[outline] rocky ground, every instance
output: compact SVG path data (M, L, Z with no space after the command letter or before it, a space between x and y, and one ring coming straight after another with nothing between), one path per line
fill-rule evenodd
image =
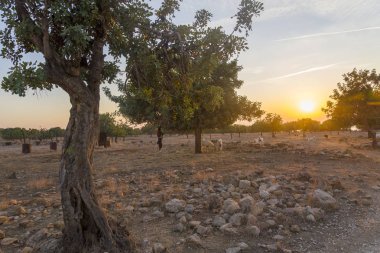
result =
M212 136L224 139L224 151L193 155L193 140L182 136L165 137L163 152L157 152L154 138L147 136L129 138L124 142L114 143L110 149L97 148L95 158L95 181L100 202L109 215L126 226L134 237L140 252L322 252L380 252L380 241L377 236L380 232L380 188L379 151L370 149L364 133L329 133L328 139L322 134L315 134L310 139L282 134L273 139L264 135L265 145L257 145L253 140L258 136L251 134L234 135L232 140L229 135ZM54 246L54 242L60 238L63 225L57 182L59 154L48 150L47 146L38 147L29 155L19 154L20 146L0 147L0 252L42 252L41 247L45 249Z

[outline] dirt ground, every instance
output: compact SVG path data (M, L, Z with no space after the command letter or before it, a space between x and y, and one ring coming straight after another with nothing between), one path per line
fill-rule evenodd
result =
M155 136L130 137L112 144L108 149L96 148L94 178L100 202L110 215L126 226L135 239L139 252L160 252L158 242L170 252L180 253L195 252L344 252L360 253L380 252L380 150L372 150L366 132L339 133L309 133L307 138L282 133L272 139L269 134L264 134L264 144L253 143L259 134L233 134L202 136L207 139L223 138L223 151L210 150L202 154L194 154L194 136L178 135L164 136L164 149L158 153ZM50 151L48 145L33 146L31 154L21 155L21 145L0 146L0 252L19 252L32 244L32 237L42 230L47 239L60 237L63 226L58 185L58 171L60 152ZM246 196L252 197L255 203L250 211L240 211L238 216L226 213L226 200L232 199L238 202ZM337 201L333 206L322 206L314 201L313 193L318 189L325 191ZM187 206L178 211L171 211L167 203L176 198ZM221 217L231 226L214 225L216 216ZM237 216L243 217L241 221L234 220ZM255 233L253 227L258 228L261 232Z

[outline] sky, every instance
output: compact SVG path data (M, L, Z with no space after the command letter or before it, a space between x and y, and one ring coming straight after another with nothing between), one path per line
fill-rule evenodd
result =
M342 74L349 72L354 68L363 69L380 69L380 1L376 0L262 0L265 10L254 22L253 30L248 38L249 50L241 54L238 63L244 67L239 76L245 82L238 93L247 96L250 100L262 102L262 108L267 112L279 113L286 121L307 117L319 120L325 119L321 110L338 82L342 81ZM13 127L40 128L65 127L68 120L70 105L68 96L61 90L43 91L36 94L29 90L26 97L18 97L0 89L0 128ZM175 15L178 23L191 23L196 10L206 9L214 13L211 25L222 25L228 32L233 26L234 20L229 17L234 15L240 0L183 0L180 12ZM114 112L118 107L102 94L100 112ZM0 79L6 74L10 66L10 62L0 58ZM300 110L300 103L314 105L315 109L311 113ZM151 4L155 7L159 7L160 1L152 0ZM33 54L30 58L39 56ZM110 88L116 91L116 86Z

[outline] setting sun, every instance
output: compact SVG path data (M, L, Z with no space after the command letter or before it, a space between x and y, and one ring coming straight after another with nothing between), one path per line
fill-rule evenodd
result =
M299 107L300 111L304 112L305 113L310 113L315 111L315 106L316 108L315 102L308 100L304 100L299 103Z

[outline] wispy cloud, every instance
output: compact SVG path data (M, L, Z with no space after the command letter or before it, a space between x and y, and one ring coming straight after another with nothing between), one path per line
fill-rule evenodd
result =
M281 79L283 79L300 75L307 73L313 72L317 71L332 68L342 63L335 63L333 64L326 65L314 67L303 70L297 72L291 73L284 75L267 79L261 80L257 82L264 82L273 81Z
M296 40L312 38L318 37L335 35L351 33L359 32L363 31L374 30L379 30L380 28L380 26L372 26L374 27L369 27L358 29L341 31L333 32L320 33L310 34L305 35L301 36L292 37L276 40L278 42L285 41Z

